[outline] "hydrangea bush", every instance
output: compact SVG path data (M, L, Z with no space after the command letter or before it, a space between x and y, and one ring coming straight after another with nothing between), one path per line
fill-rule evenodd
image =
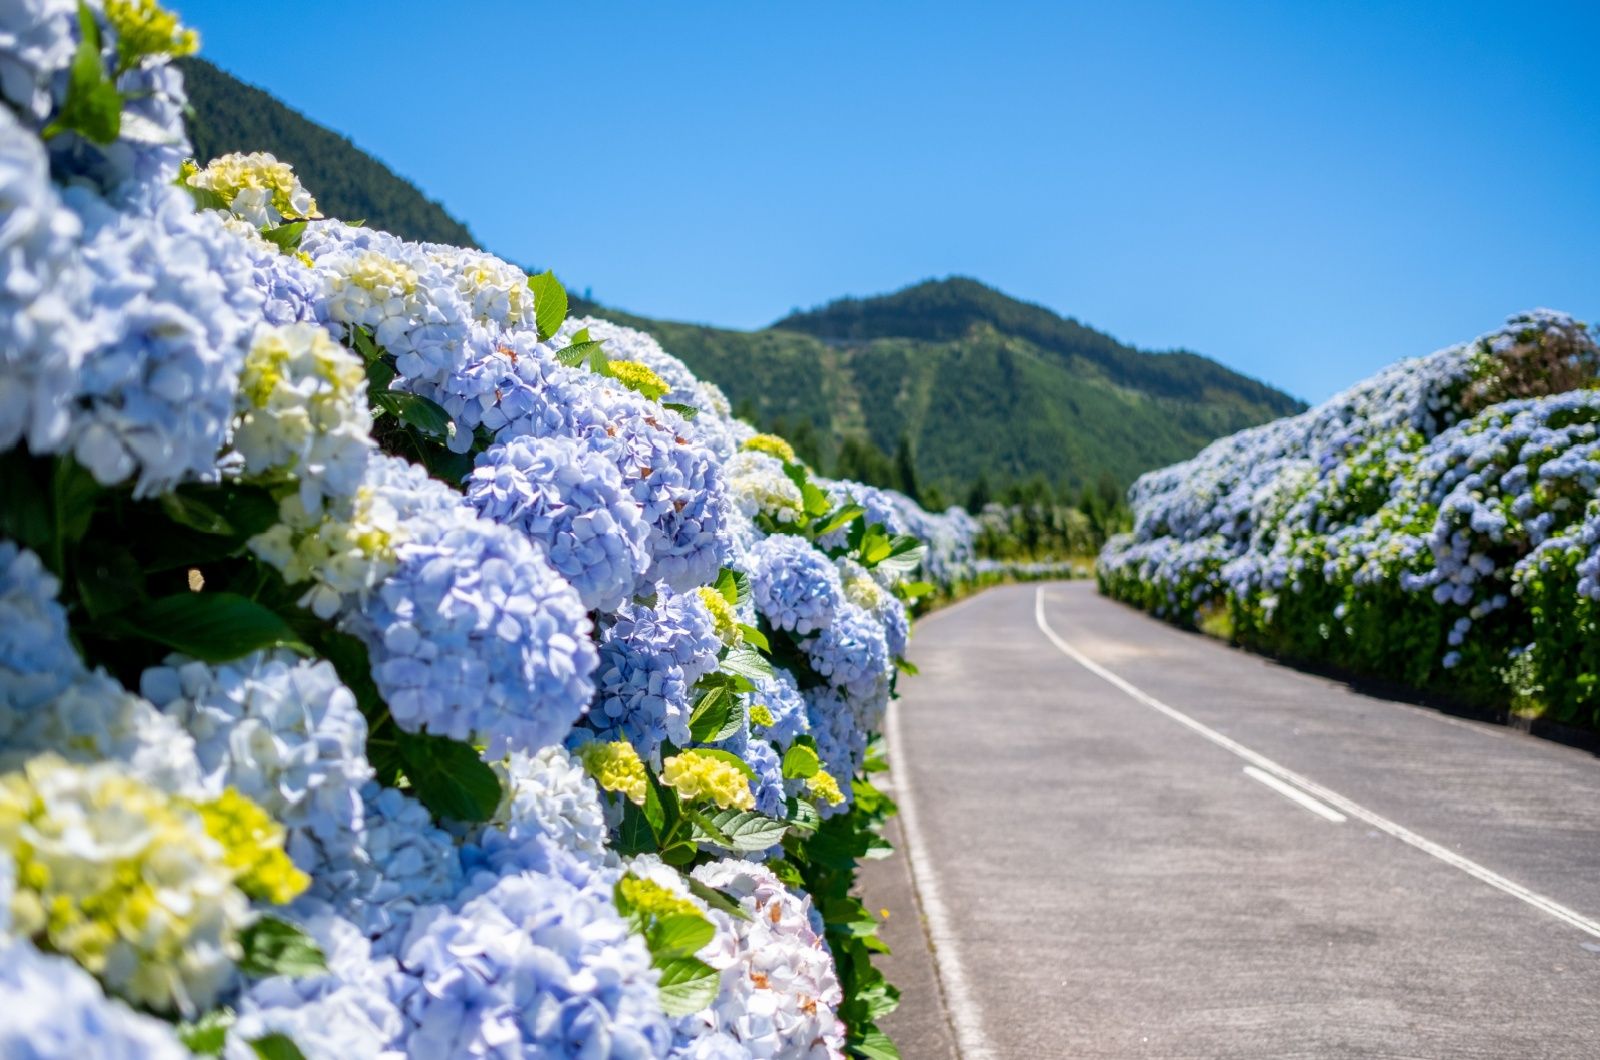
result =
M1147 474L1131 490L1135 530L1108 543L1097 566L1101 590L1179 623L1212 625L1248 646L1395 680L1477 704L1594 727L1600 720L1600 354L1593 331L1561 313L1535 309L1478 339L1394 366L1300 415L1222 438L1189 462Z
M154 0L31 0L0 8L0 825L0 1053L32 1056L421 1057L893 1057L876 1024L897 996L872 967L876 921L850 894L857 860L888 852L878 830L894 806L868 779L882 764L875 733L905 663L912 601L945 585L970 557L971 521L927 513L897 494L816 477L785 442L733 419L725 396L642 333L595 319L568 321L562 285L477 250L419 244L324 216L288 162L260 153L186 161L183 79L170 62L199 41Z

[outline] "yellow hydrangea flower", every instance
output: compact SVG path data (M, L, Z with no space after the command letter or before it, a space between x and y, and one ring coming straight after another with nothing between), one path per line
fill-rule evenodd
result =
M182 26L177 15L152 0L106 0L105 17L116 34L120 70L130 69L145 57L154 56L180 57L194 54L199 48L199 35L195 30Z
M633 913L664 919L676 915L702 916L701 911L689 900L676 894L666 887L654 881L629 874L622 877L616 885L618 904L631 909Z
M258 806L231 786L218 799L196 805L207 833L220 844L225 852L224 862L235 872L237 885L248 895L277 904L285 904L297 897L309 886L310 878L292 863L284 851L284 830Z
M781 437L773 434L759 433L745 440L741 446L742 450L761 452L777 457L787 463L798 463L797 456L790 443Z
M641 362L625 360L613 360L608 362L608 374L624 386L652 400L659 399L670 391L670 386L653 370Z
M636 805L644 806L648 785L644 766L634 746L624 740L609 742L596 742L586 745L581 753L583 764L602 789L622 794Z
M752 810L756 803L745 773L736 766L718 757L690 749L664 760L661 781L676 791L681 798L692 801L709 800L722 809Z
M712 617L717 635L725 645L734 646L742 640L742 633L739 628L738 617L733 607L717 589L705 586L697 588L696 593Z
M770 710L764 704L752 704L749 708L748 713L751 724L766 727L772 727L775 723L775 719Z
M814 797L819 800L835 806L844 802L844 795L836 779L825 770L819 768L817 772L806 781L807 790Z

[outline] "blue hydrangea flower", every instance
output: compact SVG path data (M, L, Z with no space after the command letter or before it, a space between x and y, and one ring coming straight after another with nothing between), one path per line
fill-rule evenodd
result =
M838 782L846 801L836 806L821 804L817 807L824 818L847 811L854 797L847 779L859 773L869 739L868 730L860 722L854 707L845 695L832 687L820 687L806 691L806 698L811 734L815 740L823 768Z
M474 833L463 850L463 863L469 874L484 868L498 876L520 871L562 876L574 884L585 884L596 869L607 862L607 822L597 787L577 760L565 748L553 747L534 755L512 754L500 768L505 797L494 817Z
M344 625L368 645L374 678L399 727L484 743L489 760L516 749L532 751L560 741L592 697L596 657L588 617L575 591L553 570L520 532L478 516L462 499L440 484L417 484L403 477L402 487L418 489L421 504L399 497L401 518L392 571L345 619Z
M587 610L615 611L632 596L650 562L645 546L646 529L639 504L626 491L614 463L570 438L543 438L516 438L494 445L481 455L467 485L467 498L483 516L524 532L556 570L574 586Z
M866 698L877 694L892 673L893 665L882 627L867 611L846 600L839 605L833 621L804 643L804 650L813 668L832 685L855 697Z
M84 672L84 666L69 638L65 611L57 600L59 582L44 567L37 555L9 541L0 540L0 717L30 711L56 697Z
M207 786L214 795L231 785L289 829L288 849L306 867L313 862L299 833L330 843L360 831L365 813L359 790L373 775L365 756L367 726L352 693L341 683L330 662L302 660L286 651L255 653L218 667L177 657L142 674L140 691L168 716L178 721L193 737Z
M581 887L561 878L520 874L499 879L455 912L438 906L417 918L399 954L401 969L417 983L402 1005L410 1028L405 1047L412 1056L563 1057L651 1058L665 1056L672 1043L672 1031L660 1008L648 951L620 917L611 901L612 873Z
M643 757L653 758L664 740L683 747L689 740L690 689L698 679L716 668L722 643L716 632L715 621L695 594L662 592L653 607L635 603L623 607L601 636L597 694L584 723L603 739L628 739Z
M0 1023L0 1054L12 1060L75 1060L84 1056L103 1060L185 1060L190 1054L178 1041L170 1024L136 1013L120 1001L108 999L91 975L67 958L44 955L24 940L0 945L0 1008L7 1016Z
M804 539L793 535L777 534L756 543L749 556L753 597L757 608L773 627L804 635L822 629L832 622L844 597L841 582L832 562Z

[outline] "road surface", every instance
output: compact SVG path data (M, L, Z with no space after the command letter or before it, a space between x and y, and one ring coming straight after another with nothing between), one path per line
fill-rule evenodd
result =
M1072 1057L1600 1057L1600 763L1593 755L1501 728L1367 696L1173 628L1097 595L1091 583L999 587L918 623L912 654L923 676L906 682L889 724L894 776L922 919L900 915L896 935L924 927L939 971L888 1025L908 1043L907 1060L940 1055L952 1038L966 1059Z

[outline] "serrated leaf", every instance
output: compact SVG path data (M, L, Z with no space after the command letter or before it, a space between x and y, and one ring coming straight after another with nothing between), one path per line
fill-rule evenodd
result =
M564 287L551 271L529 276L527 283L535 298L536 327L540 341L547 340L558 332L569 312L569 299Z
M846 504L835 510L813 529L813 533L817 537L825 536L842 528L865 514L865 508L857 504Z
M418 800L437 817L475 823L487 821L498 808L502 793L500 781L493 769L483 761L475 749L462 742L426 733L408 733L397 730L396 741L404 772Z
M656 851L658 847L655 833L643 810L627 799L622 799L622 819L619 829L616 847L619 854L626 857L644 853Z
M713 587L731 606L737 606L739 601L736 574L732 569L724 567L720 569Z
M448 412L436 403L422 396L401 391L390 390L369 396L377 406L394 415L403 422L416 428L426 436L442 442L449 437L452 420Z
M275 1032L261 1038L253 1040L249 1043L259 1060L306 1060L303 1053L292 1039L280 1032Z
M718 996L720 984L720 972L694 957L684 957L666 961L658 966L660 970L659 994L662 1007L669 1016L678 1017L690 1015L712 1004Z
M556 357L559 363L571 367L578 367L594 353L598 351L602 344L597 341L589 340L587 341L575 341L557 352Z
M658 962L679 957L693 956L696 952L712 941L715 935L715 928L708 919L697 913L671 915L661 919L647 932L646 939L653 957Z
M718 735L727 727L730 717L742 722L742 714L738 709L737 696L726 686L715 686L706 690L694 705L689 722L691 737L698 742L713 742L727 737Z
M730 848L734 840L725 833L702 811L686 807L683 814L693 827L692 841L708 843Z
M796 742L785 753L782 760L782 775L787 779L803 779L815 776L821 767L820 759L815 749Z
M181 1043L192 1053L203 1056L220 1055L226 1043L227 1033L236 1020L236 1014L227 1008L211 1011L192 1022L180 1024L174 1029Z
M687 420L694 420L700 411L697 407L683 403L677 402L662 402L663 407L677 413Z
M807 832L815 831L823 823L818 809L810 801L796 797L789 797L786 801L786 821L792 827Z
M722 659L721 668L724 672L744 677L752 681L764 678L773 678L774 671L770 661L753 647L746 645L739 645L728 650Z
M244 953L238 963L239 969L247 975L262 977L277 975L300 977L315 974L326 969L325 957L317 944L297 926L273 916L262 916L243 931L238 939Z
M685 881L691 893L712 907L741 920L748 921L752 918L736 901L722 891L712 887L691 876L684 876Z
M744 642L764 654L770 653L771 649L769 638L756 627L740 623L738 627Z
M724 810L710 815L711 823L727 836L730 842L724 845L737 852L752 852L764 850L780 842L788 826L786 822L767 817L752 811Z
M258 650L283 646L310 654L309 650L280 615L245 597L228 592L198 592L166 596L139 607L114 624L117 633L153 641L203 662L216 663L225 662Z
M874 1029L864 1033L852 1043L853 1052L867 1060L901 1060L901 1055L897 1047L889 1037L880 1030Z
M299 247L307 225L307 221L296 221L259 230L262 237L285 254L293 254Z

